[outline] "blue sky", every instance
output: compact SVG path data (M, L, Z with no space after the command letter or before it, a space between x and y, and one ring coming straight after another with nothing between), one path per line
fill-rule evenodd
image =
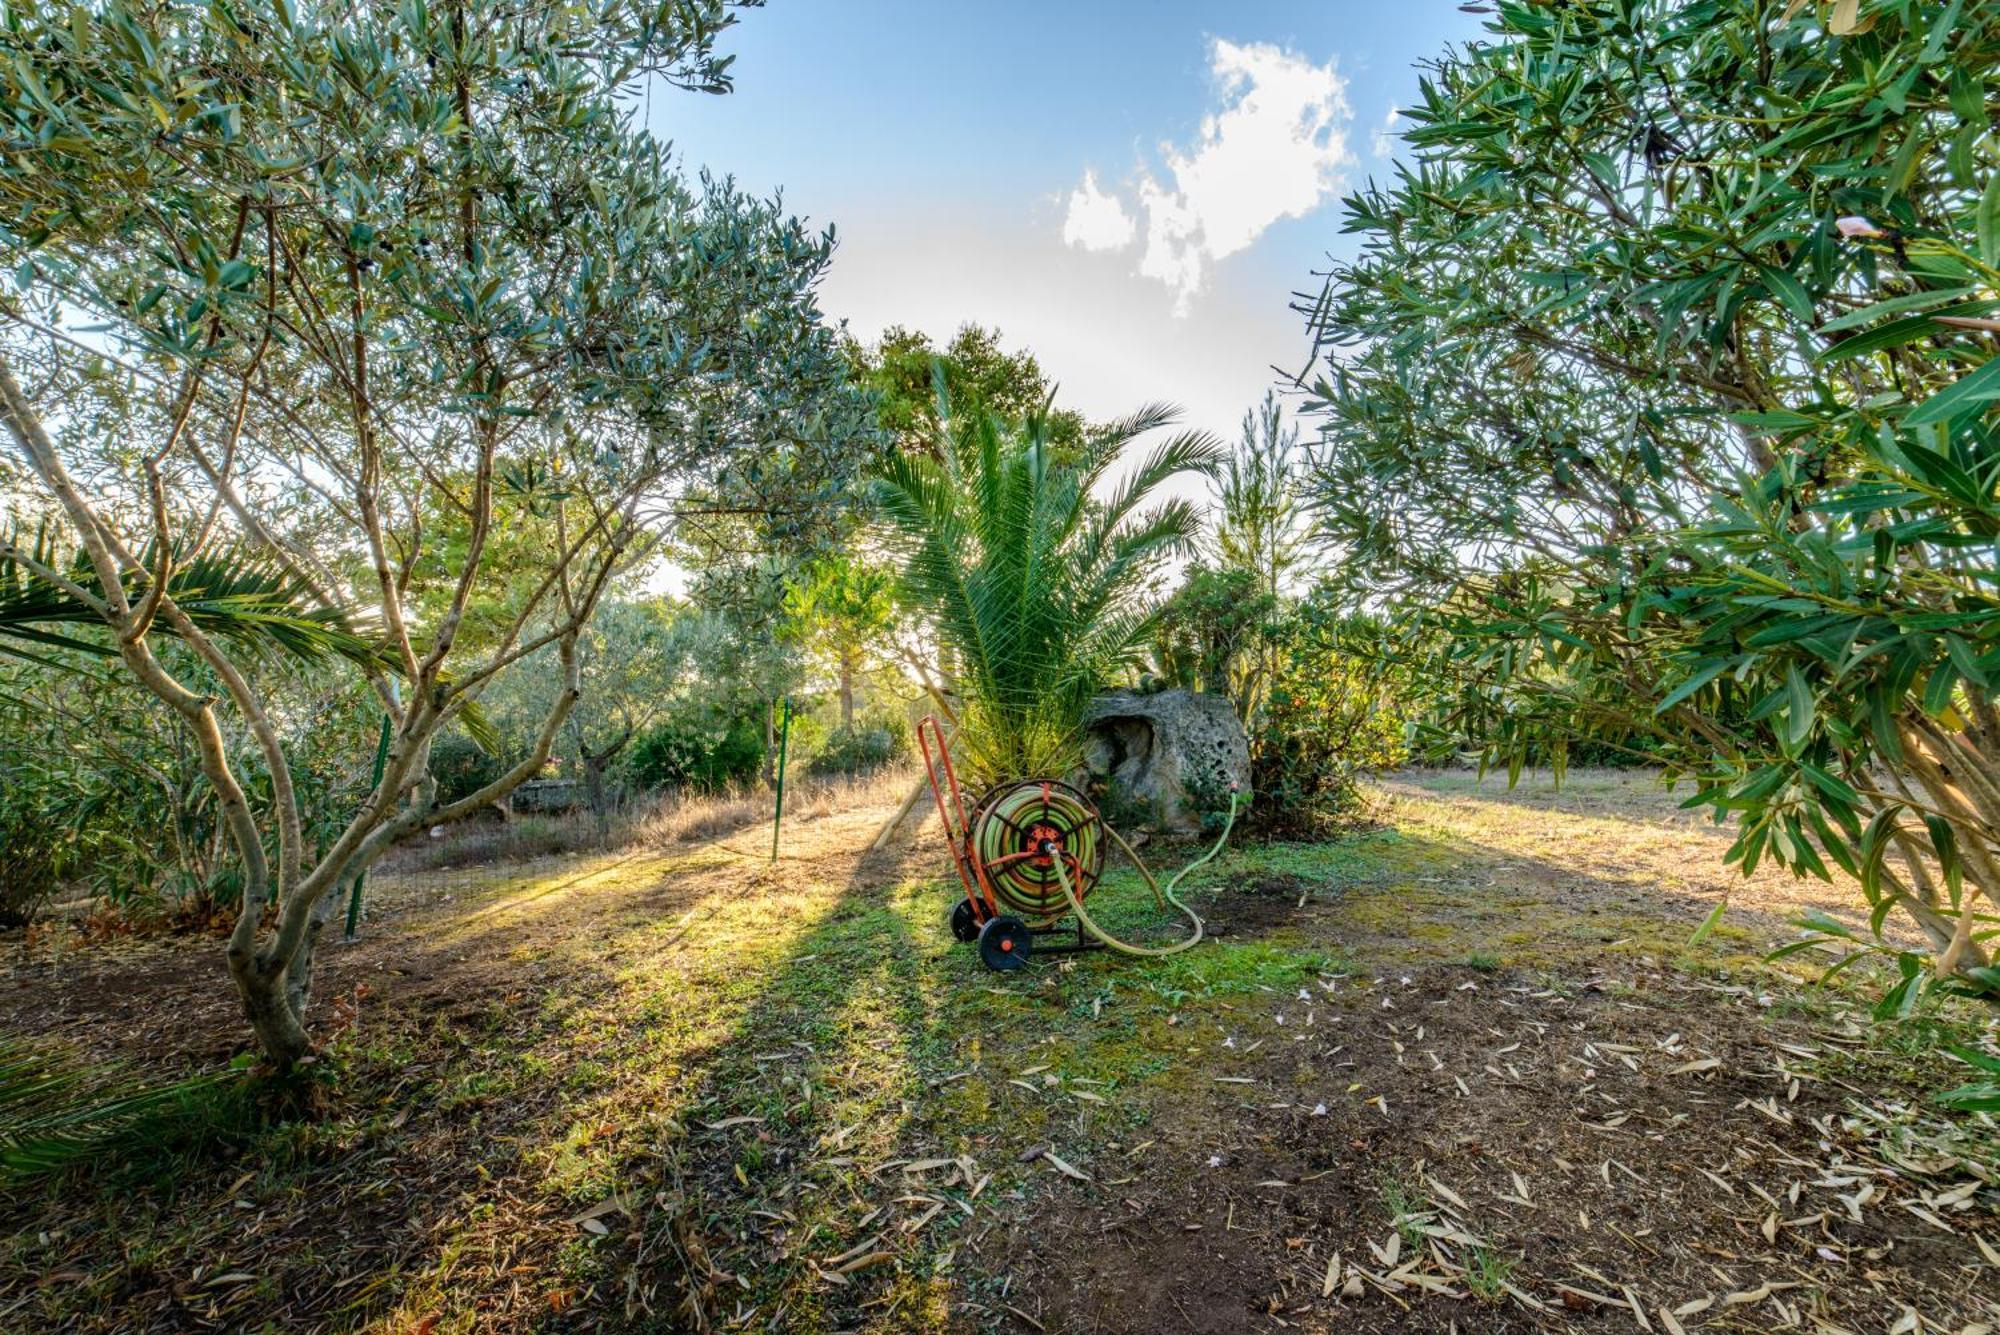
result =
M1307 344L1287 296L1347 240L1338 234L1340 195L1385 164L1377 143L1387 115L1414 95L1416 62L1476 33L1478 20L1445 0L1218 3L967 3L955 0L774 0L727 34L738 91L722 98L657 90L648 101L649 124L694 166L729 173L761 193L781 189L791 210L838 231L841 246L823 295L828 312L868 340L893 323L922 328L941 340L967 320L1000 327L1008 344L1033 349L1069 404L1099 419L1160 398L1184 405L1191 423L1232 436L1242 414L1276 378L1271 366L1297 367Z

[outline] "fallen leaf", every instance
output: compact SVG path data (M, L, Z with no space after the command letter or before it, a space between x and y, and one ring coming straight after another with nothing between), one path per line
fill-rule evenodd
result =
M855 1258L840 1267L835 1273L844 1275L867 1269L894 1259L894 1253L886 1250L878 1250Z

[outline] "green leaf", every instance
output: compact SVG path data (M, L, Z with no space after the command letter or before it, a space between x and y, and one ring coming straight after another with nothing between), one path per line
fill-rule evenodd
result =
M1947 632L1943 637L1950 660L1964 678L1983 689L1989 685L1988 677L1971 648L1960 636Z
M1956 416L1981 410L1985 404L2000 398L2000 358L1992 358L1920 404L1904 418L1905 426L1913 427L1946 421Z
M1792 747L1802 744L1810 734L1815 716L1813 696L1803 675L1795 663L1787 666L1786 683L1787 713L1787 734Z
M1948 659L1935 666L1926 684L1922 704L1923 711L1933 717L1941 716L1950 703L1959 677L1955 667Z
M1884 1021L1905 1019L1914 1012L1925 988L1926 974L1916 956L1908 953L1898 954L1897 961L1902 980L1882 997L1872 1011L1873 1019Z
M1809 910L1801 916L1798 921L1801 926L1851 941L1859 941L1850 928L1820 910Z
M1982 262L1990 267L2000 267L2000 169L1992 172L1976 209L1976 232Z
M1953 1055L1975 1067L2000 1076L2000 1055L1993 1055L1969 1048L1954 1046L1948 1049Z
M1669 693L1653 711L1655 715L1662 714L1688 698L1703 687L1731 668L1736 660L1723 660L1703 667Z
M1719 923L1727 910L1729 901L1725 895L1706 916L1695 932L1691 935L1687 943L1689 947L1697 946L1710 934Z
M1938 1103L1962 1112L2000 1113L2000 1083L1987 1082L1971 1084L1941 1093L1935 1097Z
M1814 305L1806 289L1795 276L1782 270L1768 267L1761 271L1762 283L1801 321L1810 323L1814 313Z
M1983 317L2000 310L2000 301L1983 300L1962 303L1927 314L1893 320L1830 345L1817 354L1816 361L1824 365L1934 337L1947 327L1936 323L1936 316Z
M1861 800L1860 796L1852 787L1820 767L1802 760L1799 764L1800 769L1814 786L1834 800L1851 806L1858 805Z
M1883 758L1893 765L1903 763L1903 748L1890 711L1886 690L1878 686L1869 691L1870 730L1877 747Z
M1881 318L1953 303L1977 293L1980 289L1974 286L1961 286L1945 289L1929 289L1873 303L1828 320L1820 326L1820 333L1837 332L1869 324Z

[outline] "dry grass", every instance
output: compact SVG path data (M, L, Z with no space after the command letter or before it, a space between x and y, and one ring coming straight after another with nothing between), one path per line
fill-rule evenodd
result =
M521 814L505 820L487 815L408 840L382 860L382 872L392 875L481 866L575 854L617 852L710 840L772 821L774 802L772 793L760 785L743 785L711 793L658 792L632 797L601 818L582 808L558 814ZM854 777L801 779L788 785L785 804L787 820L804 824L845 808L875 804L891 791L900 796L914 780L912 771L892 766Z

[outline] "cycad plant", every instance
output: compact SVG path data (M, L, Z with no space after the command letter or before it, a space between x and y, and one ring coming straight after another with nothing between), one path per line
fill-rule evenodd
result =
M1081 447L1052 441L1050 403L1016 423L982 412L946 418L933 452L895 454L879 468L873 494L904 556L904 593L910 607L927 616L948 664L964 768L975 782L1065 773L1080 759L1081 722L1089 699L1132 661L1157 609L1147 598L1149 579L1168 558L1193 550L1201 514L1187 499L1154 499L1163 484L1180 473L1210 473L1222 455L1219 442L1203 432L1178 432L1158 442L1129 469L1115 469L1128 443L1177 423L1176 410L1155 404L1089 434Z

